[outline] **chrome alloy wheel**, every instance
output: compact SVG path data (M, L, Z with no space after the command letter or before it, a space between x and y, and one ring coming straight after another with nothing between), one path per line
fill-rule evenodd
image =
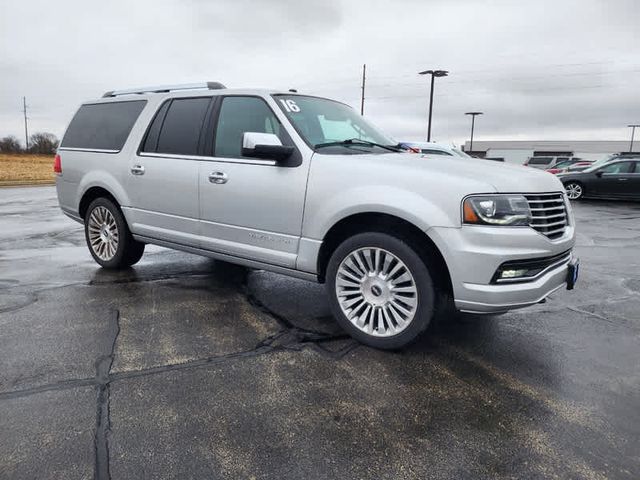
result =
M570 200L575 200L581 197L583 190L581 185L576 183L568 183L565 187L567 194L567 195Z
M337 270L335 286L338 302L343 313L358 329L369 335L383 337L396 335L408 327L414 318L418 304L418 293L415 280L410 270L400 259L388 251L378 247L365 247L351 252L341 263Z
M91 213L89 217L88 228L89 243L94 253L103 261L109 261L115 256L119 242L119 234L117 225L114 217L108 209L102 206L97 206Z

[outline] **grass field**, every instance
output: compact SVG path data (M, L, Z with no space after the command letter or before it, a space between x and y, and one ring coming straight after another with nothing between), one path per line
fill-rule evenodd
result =
M53 171L53 166L54 156L44 155L20 154L4 154L0 153L0 186L7 185L36 184L42 184L53 183L55 178Z

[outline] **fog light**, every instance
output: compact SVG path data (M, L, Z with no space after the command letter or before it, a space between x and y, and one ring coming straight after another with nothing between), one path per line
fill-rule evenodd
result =
M521 277L526 275L529 270L527 269L507 269L509 270L505 270L501 271L500 278L504 279L511 278L516 278Z

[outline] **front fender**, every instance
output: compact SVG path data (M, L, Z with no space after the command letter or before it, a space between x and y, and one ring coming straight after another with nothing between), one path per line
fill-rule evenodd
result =
M322 240L331 227L343 219L358 213L381 213L395 216L409 222L424 231L434 226L449 227L459 226L459 208L453 209L453 213L447 214L443 208L423 196L413 192L386 185L369 185L353 188L336 193L327 199L310 199L306 209L302 235L311 239Z

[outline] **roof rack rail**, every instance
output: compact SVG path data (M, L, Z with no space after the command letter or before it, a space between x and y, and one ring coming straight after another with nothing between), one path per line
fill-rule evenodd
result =
M123 95L153 93L164 93L172 91L182 90L205 89L213 90L226 88L221 82L204 82L202 83L184 84L159 86L127 89L108 91L103 95L103 98L112 97Z

